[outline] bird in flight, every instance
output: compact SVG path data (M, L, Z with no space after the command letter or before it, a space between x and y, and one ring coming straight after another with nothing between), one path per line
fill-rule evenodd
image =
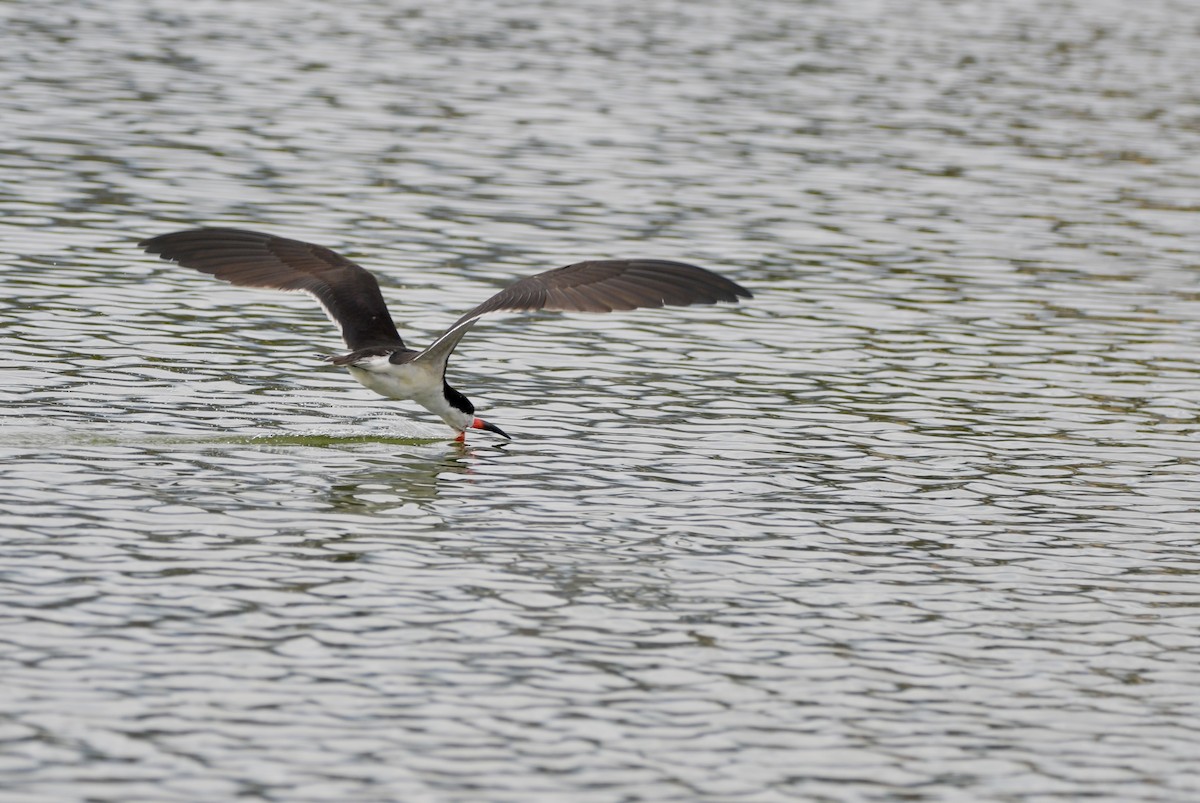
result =
M313 296L340 330L349 352L326 359L336 365L345 366L360 384L388 398L414 401L439 417L457 433L455 440L464 442L466 429L481 429L509 438L500 428L476 416L473 403L445 381L446 364L459 341L482 316L492 313L533 311L602 312L735 301L753 296L745 287L703 268L678 262L650 259L587 260L518 280L461 316L428 347L419 351L405 345L389 313L375 276L359 265L322 246L257 232L228 228L203 228L158 235L138 244L148 252L239 286L305 292Z

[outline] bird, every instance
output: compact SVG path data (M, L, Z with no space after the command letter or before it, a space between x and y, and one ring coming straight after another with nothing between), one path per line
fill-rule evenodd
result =
M406 347L388 310L377 279L369 270L323 246L270 234L234 228L197 228L154 236L138 243L147 252L238 286L304 292L314 297L338 328L349 352L324 358L334 365L346 367L353 378L369 389L391 399L415 401L455 431L454 441L464 442L467 429L482 430L512 440L501 428L477 416L473 403L445 380L447 363L457 345L481 317L500 312L558 311L603 313L636 309L730 302L752 298L751 291L716 273L690 264L656 259L606 259L579 262L522 278L466 312L424 349Z

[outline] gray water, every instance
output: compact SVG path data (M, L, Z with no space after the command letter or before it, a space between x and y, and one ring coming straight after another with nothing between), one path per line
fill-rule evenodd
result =
M1200 8L1182 0L819 2L497 2L50 0L0 3L0 784L6 801L574 801L1191 801L1200 797L1200 441ZM516 315L482 323L460 346L449 376L514 442L474 433L463 448L423 409L375 397L319 358L342 346L311 298L229 287L140 253L138 239L193 225L237 225L325 243L377 272L405 338L418 345L512 278L591 257L642 256L686 260L724 272L756 293L745 305L594 316Z

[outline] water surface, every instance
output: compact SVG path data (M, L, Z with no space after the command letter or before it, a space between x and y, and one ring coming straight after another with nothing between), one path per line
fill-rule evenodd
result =
M1200 58L1194 9L1184 2L561 3L221 2L57 2L0 5L0 349L0 784L6 800L546 801L1193 800L1200 791L1198 544L1200 283L1195 242ZM634 255L690 261L722 271L756 292L746 305L595 316L530 315L482 323L459 347L449 378L515 441L473 437L461 447L422 409L377 398L319 358L341 346L311 299L229 287L139 253L138 239L193 225L236 225L324 243L377 272L405 338L418 345L510 279L581 259Z

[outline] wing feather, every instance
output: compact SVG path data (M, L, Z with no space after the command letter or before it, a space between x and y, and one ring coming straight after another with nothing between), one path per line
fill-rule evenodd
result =
M356 351L366 348L403 346L374 276L362 267L322 246L247 230L210 228L176 232L151 238L139 244L149 252L240 286L309 292L340 327L347 346ZM747 289L721 275L693 265L663 260L635 259L585 261L520 279L463 315L415 359L440 361L443 367L457 344L479 318L490 313L534 311L595 312L730 302L753 296Z
M690 264L661 260L634 259L589 261L577 263L524 278L507 287L463 315L415 359L445 363L461 339L480 317L491 313L532 311L595 312L730 302L753 297L749 290L718 274Z
M252 231L226 228L208 228L176 232L152 238L139 243L146 251L240 286L305 292L317 299L331 319L338 324L348 347L355 350L379 346L404 346L390 316L375 277L366 269L322 246Z

